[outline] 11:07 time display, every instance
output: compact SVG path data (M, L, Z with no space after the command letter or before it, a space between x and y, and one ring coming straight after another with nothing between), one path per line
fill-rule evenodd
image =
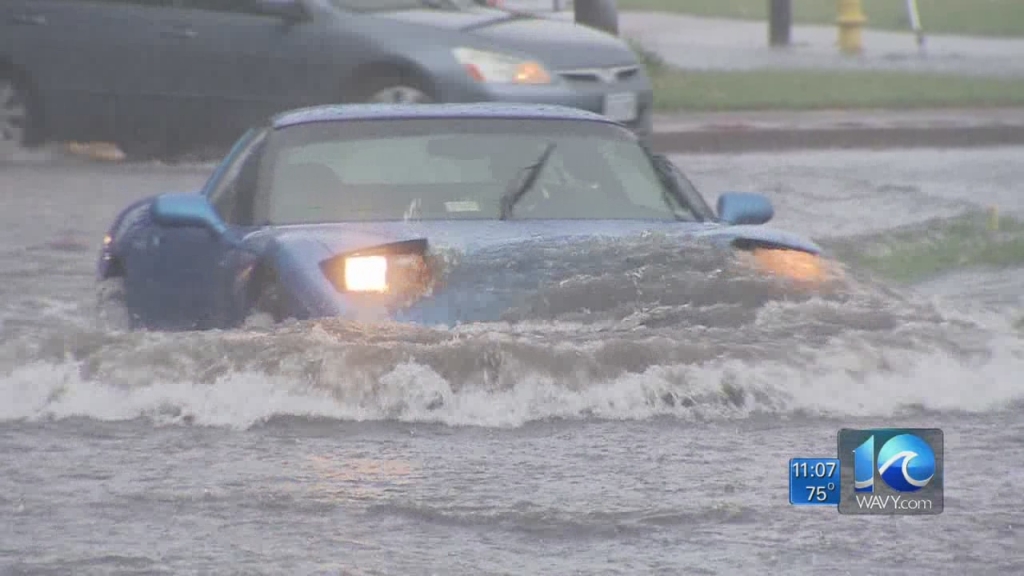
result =
M840 463L838 458L795 458L790 461L789 472L790 498L791 504L801 506L835 506L839 504L840 486Z
M796 479L808 478L813 479L830 479L835 477L835 472L839 463L820 460L811 462L807 459L794 459L791 464L791 476Z

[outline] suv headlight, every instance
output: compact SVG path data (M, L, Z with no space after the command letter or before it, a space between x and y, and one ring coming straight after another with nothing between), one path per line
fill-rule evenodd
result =
M473 79L480 82L495 83L526 84L551 84L552 76L541 63L531 60L526 60L516 56L467 48L457 48L453 52L455 58Z

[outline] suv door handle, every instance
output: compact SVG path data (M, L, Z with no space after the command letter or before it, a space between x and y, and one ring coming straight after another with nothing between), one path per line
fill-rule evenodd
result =
M183 27L178 28L172 28L164 30L163 34L165 37L180 38L191 39L197 37L197 32L191 28Z
M16 25L20 25L43 26L47 24L45 16L38 14L16 14L9 17L9 22Z

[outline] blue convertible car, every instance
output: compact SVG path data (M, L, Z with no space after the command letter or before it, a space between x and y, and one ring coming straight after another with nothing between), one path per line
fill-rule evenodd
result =
M651 152L623 125L596 114L570 108L509 104L447 104L425 105L356 104L285 111L243 135L198 193L169 193L141 200L121 211L104 239L99 267L104 306L118 305L134 328L189 330L239 326L256 313L279 320L335 317L442 325L495 320L566 271L555 261L581 242L654 233L681 243L703 241L727 251L757 254L764 271L813 282L825 272L818 246L806 238L761 226L774 216L770 202L760 195L740 193L721 194L714 211L673 163ZM540 250L533 265L511 264L525 250ZM467 265L477 261L493 263L488 267Z

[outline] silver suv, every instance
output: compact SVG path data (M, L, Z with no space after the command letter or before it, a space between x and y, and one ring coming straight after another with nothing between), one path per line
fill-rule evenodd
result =
M597 112L622 122L641 135L650 132L651 82L632 50L621 39L574 23L481 6L476 0L3 0L0 4L0 140L31 146L50 140L113 141L130 153L173 154L198 144L217 145L233 142L246 127L283 109L334 102L469 102L492 101L561 104Z

